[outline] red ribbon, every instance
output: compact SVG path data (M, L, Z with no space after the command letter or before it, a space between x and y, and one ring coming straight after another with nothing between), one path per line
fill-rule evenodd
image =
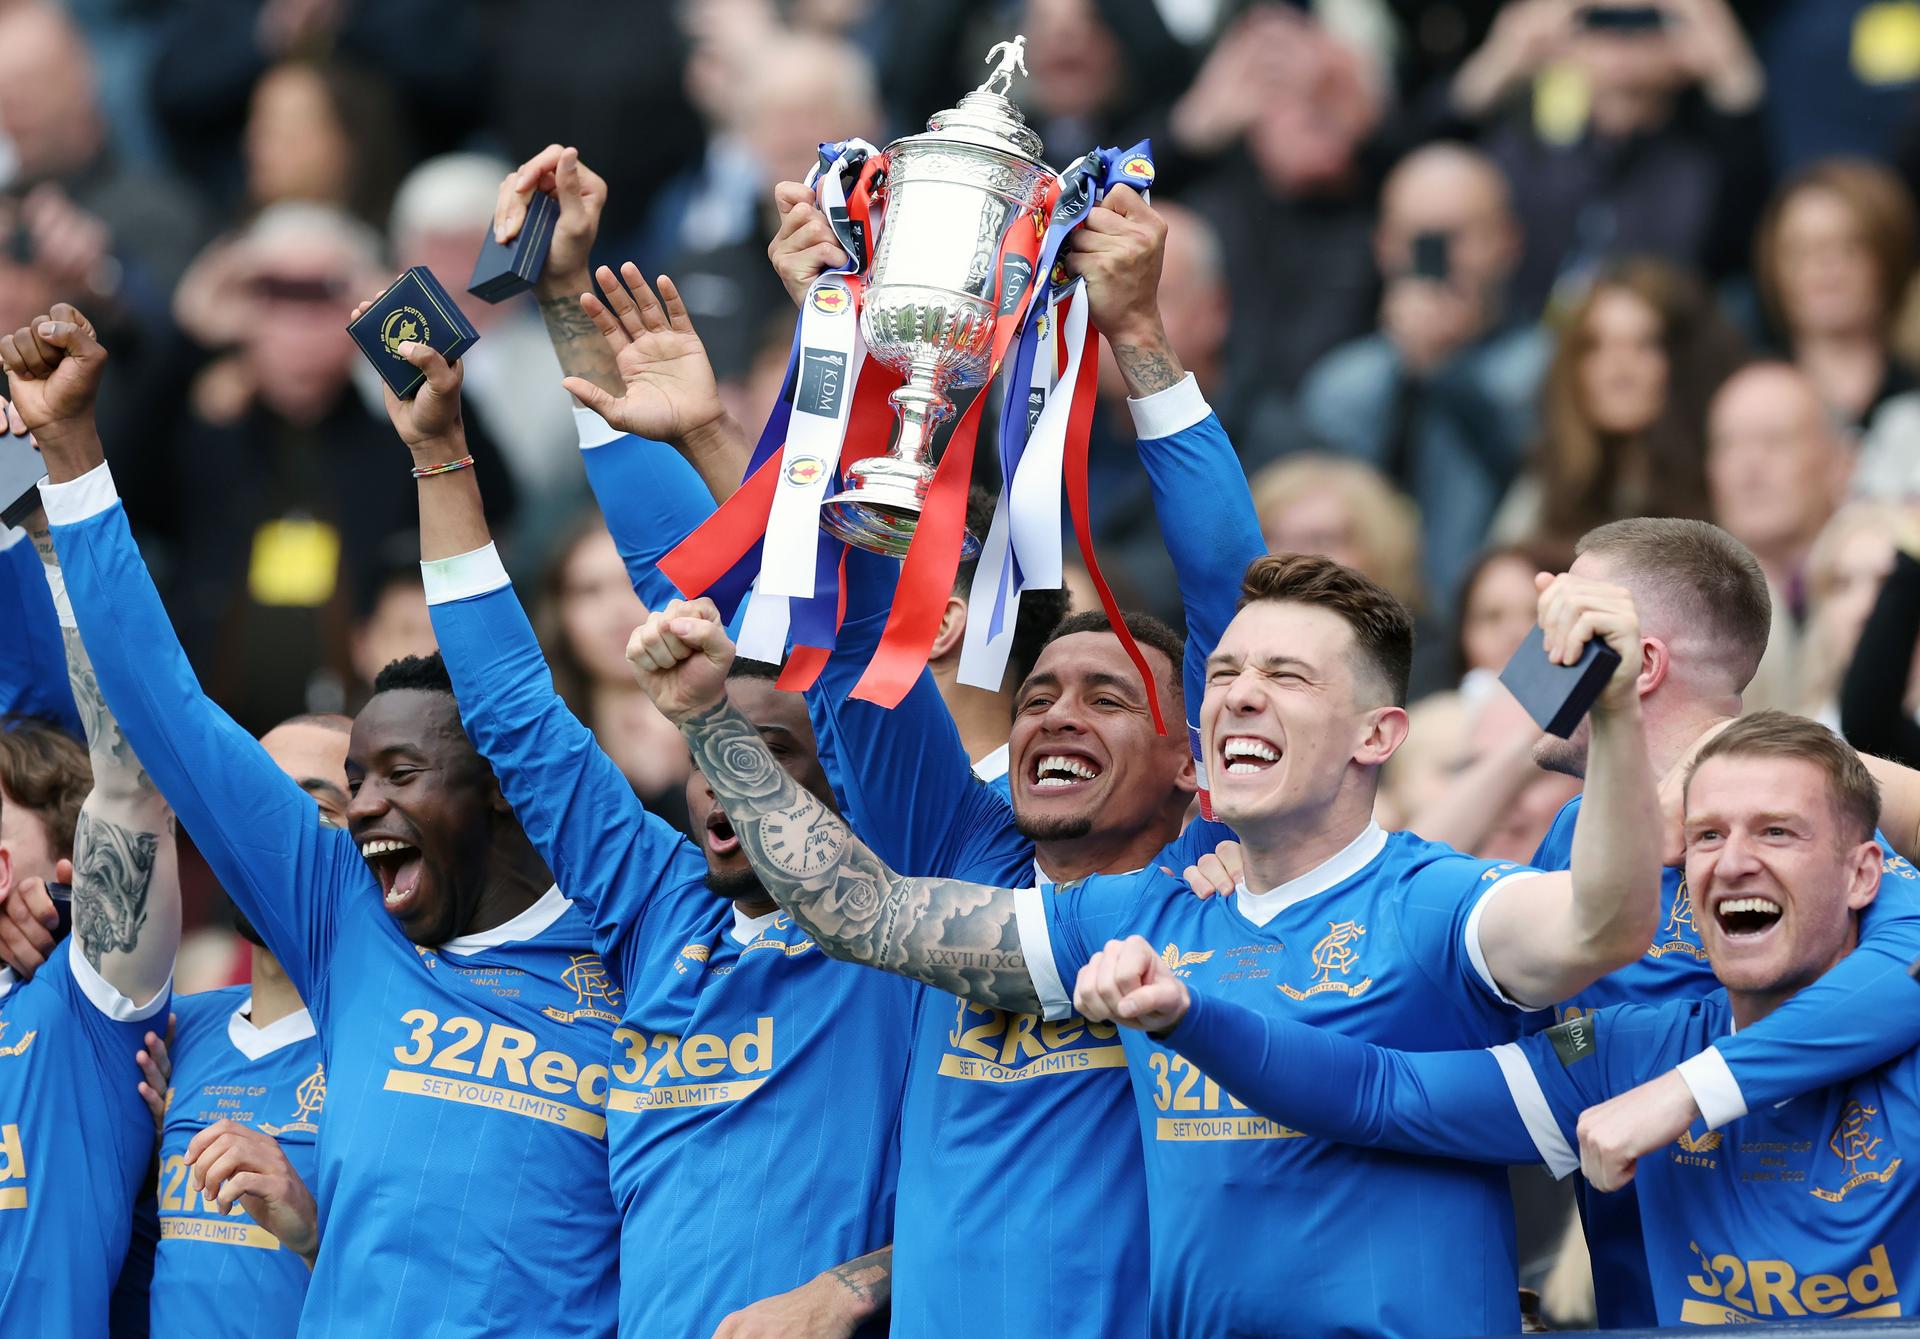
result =
M1015 304L996 318L988 374L980 391L952 433L927 492L897 586L893 606L877 649L851 696L891 709L900 702L926 667L959 566L978 426L990 387L1035 295L1044 288L1046 277L1032 273L1043 229L1024 226L1030 217L1024 214L1009 223L996 258L996 308L1006 279L1008 257L1023 256L1028 264L1027 284Z
M1156 733L1167 734L1154 674L1130 630L1097 561L1090 526L1088 460L1098 361L1098 336L1089 328L1089 346L1082 350L1066 433L1063 473L1072 523L1079 551L1111 628L1140 675ZM1182 666L1174 665L1175 674L1181 673Z

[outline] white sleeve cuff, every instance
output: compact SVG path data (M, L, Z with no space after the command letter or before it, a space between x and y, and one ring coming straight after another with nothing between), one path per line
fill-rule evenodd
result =
M68 594L63 572L59 566L42 563L42 568L56 613L56 621L63 629L77 629L77 621L74 615Z
M1212 412L1192 373L1188 373L1181 381L1170 387L1142 398L1130 398L1126 401L1134 423L1137 438L1143 441L1164 438L1195 426Z
M76 984L91 1003L105 1016L117 1022L136 1022L152 1017L160 1011L169 997L172 985L171 975L151 999L144 1003L135 1003L100 976L75 945L70 945L68 959Z
M511 583L493 543L482 548L443 559L423 561L421 565L424 590L429 605L447 603L476 596L506 587Z
M1541 1160L1557 1180L1580 1168L1580 1159L1568 1142L1554 1117L1541 1085L1525 1055L1517 1045L1510 1043L1490 1048L1489 1052L1497 1062L1507 1085L1510 1098L1527 1129Z
M1503 1003L1526 1012L1534 1012L1541 1007L1524 1004L1509 997L1494 978L1485 959L1480 934L1483 914L1494 894L1511 884L1538 876L1544 871L1523 869L1494 882L1477 901L1469 915L1464 934L1466 952L1476 975L1491 993Z
M580 449L585 450L604 445L626 434L614 428L592 410L576 403L572 408Z
M1054 955L1041 889L1036 886L1015 891L1016 926L1024 959L1040 1002L1043 1017L1051 1022L1071 1017L1071 999L1062 982Z
M1738 1083L1720 1052L1714 1046L1680 1063L1676 1068L1692 1094L1696 1104L1709 1129L1717 1129L1746 1115L1748 1108Z
M106 511L119 497L108 464L104 462L80 477L65 483L43 482L39 485L44 509L50 525L62 525L80 522Z

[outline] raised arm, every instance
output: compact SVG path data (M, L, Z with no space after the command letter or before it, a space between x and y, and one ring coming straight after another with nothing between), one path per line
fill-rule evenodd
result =
M523 164L503 182L496 205L495 237L504 243L517 236L535 190L554 196L559 206L552 239L536 293L556 356L568 377L566 385L578 400L613 420L606 410L631 398L631 371L619 361L620 344L609 341L605 307L593 295L589 259L607 197L606 182L580 161L577 149L553 144ZM745 435L720 406L702 350L699 359L711 402L677 431L624 425L620 430L673 443L699 474L715 499L725 500L740 484L749 449ZM618 305L625 295L604 266L598 276L609 301ZM669 281L661 286L687 333L692 331ZM627 282L643 293L647 287L634 266L627 265Z
M75 622L44 515L31 518L33 544L41 556L61 631L70 686L88 744L93 783L74 830L72 891L73 931L76 947L105 981L127 998L140 1003L152 999L169 981L180 939L179 869L173 815L106 704Z
M1565 575L1542 581L1539 614L1549 656L1559 664L1573 664L1590 638L1600 637L1621 654L1621 663L1591 711L1585 795L1574 836L1570 871L1507 884L1488 894L1478 924L1478 946L1490 974L1506 996L1528 1008L1541 1008L1559 1002L1645 952L1657 922L1661 867L1661 817L1638 704L1639 687L1665 671L1664 648L1642 641L1633 601L1625 590L1588 579Z
M537 640L492 544L474 469L457 465L468 457L460 409L461 371L422 343L398 349L426 378L418 394L408 402L386 393L388 415L411 457L417 478L423 577L435 632L454 688L463 726L493 769L516 815L569 897L584 903L605 944L644 915L645 898L664 884L701 881L705 863L678 832L639 803L625 777L558 695Z
M0 716L25 715L50 721L76 737L84 734L69 687L63 644L40 558L25 531L0 529L0 628L8 629L7 653L0 657ZM10 421L18 425L17 412L0 396L0 431ZM16 435L25 435L24 425Z
M1183 676L1188 712L1196 718L1205 687L1205 664L1236 610L1241 581L1249 564L1267 551L1243 468L1231 442L1191 374L1184 371L1163 327L1157 298L1167 233L1167 222L1128 186L1116 186L1069 240L1068 269L1086 279L1091 321L1106 337L1128 388L1131 412L1162 535L1174 567L1186 619L1187 641Z
M336 931L337 890L365 866L346 833L321 826L311 798L199 688L134 543L93 425L92 404L106 356L85 318L63 303L31 327L0 338L0 361L6 365L16 405L41 443L51 479L42 491L56 553L98 688L126 740L226 889L289 971L304 998L315 1004Z
M1041 1004L1021 943L1014 891L951 879L906 877L895 873L777 763L752 726L725 698L724 681L735 651L710 601L700 600L657 611L636 631L628 649L637 678L657 707L683 730L697 766L721 802L762 885L829 954L914 978L981 1004L1017 1012L1038 1012Z

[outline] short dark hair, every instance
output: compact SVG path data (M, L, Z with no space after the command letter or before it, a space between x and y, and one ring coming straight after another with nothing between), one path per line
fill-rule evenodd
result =
M1594 554L1616 565L1615 578L1632 587L1644 620L1647 604L1660 601L1673 609L1676 626L1707 629L1715 643L1731 654L1728 667L1736 692L1746 689L1767 649L1773 612L1766 578L1751 550L1727 531L1701 519L1637 517L1612 522L1589 531L1575 544L1576 555Z
M52 853L58 858L71 858L78 815L94 784L87 747L63 731L34 717L0 718L0 786L6 801L33 812L46 828Z
M372 693L377 694L390 691L413 690L454 694L454 687L441 654L437 651L425 656L406 656L391 662L379 671L372 686Z
M752 679L777 681L782 673L781 666L767 662L744 657L736 656L728 673L728 679Z
M1378 583L1348 567L1316 554L1265 555L1252 561L1244 575L1238 609L1260 602L1287 602L1328 609L1351 627L1363 664L1381 677L1394 706L1406 705L1413 651L1413 618L1405 604Z
M1160 651L1170 662L1170 682L1177 703L1184 704L1184 684L1183 679L1185 643L1181 635L1167 624L1151 615L1135 611L1122 611L1123 624L1136 642ZM1041 649L1067 636L1088 632L1113 635L1114 629L1104 610L1094 609L1072 614L1057 623L1041 644Z
M1871 841L1880 821L1881 799L1879 787L1855 750L1829 728L1811 719L1776 710L1764 710L1738 718L1704 746L1687 769L1686 784L1688 790L1699 767L1714 757L1747 757L1807 761L1824 771L1835 811L1854 842Z

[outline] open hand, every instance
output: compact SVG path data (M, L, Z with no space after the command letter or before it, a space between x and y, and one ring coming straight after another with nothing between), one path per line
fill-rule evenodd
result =
M136 1061L143 1077L138 1086L139 1094L153 1117L157 1135L162 1131L170 1093L172 1067L170 1048L175 1035L177 1016L169 1013L165 1040L152 1030L145 1034L143 1049L136 1053Z
M665 275L660 276L658 298L634 264L627 262L617 279L610 267L601 267L596 276L606 300L583 292L578 301L612 350L624 390L617 398L584 377L568 376L563 387L616 429L656 440L678 442L718 423L725 414L710 361L674 283Z
M224 1118L195 1134L185 1153L192 1191L214 1198L219 1211L226 1214L237 1202L254 1221L312 1264L319 1245L316 1202L275 1139L254 1128Z
M1186 985L1142 936L1134 935L1121 942L1112 940L1078 972L1073 999L1075 1010L1090 1021L1108 1021L1145 1031L1164 1032L1179 1024L1191 1004Z
M736 652L714 603L705 597L692 601L673 601L663 610L650 614L631 636L626 654L639 683L656 707L677 725L710 711L725 701L725 681Z

